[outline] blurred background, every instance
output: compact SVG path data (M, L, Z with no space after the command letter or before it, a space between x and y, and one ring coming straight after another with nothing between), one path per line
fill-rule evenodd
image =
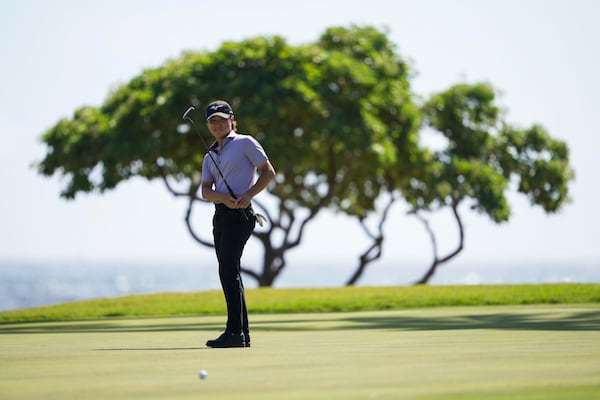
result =
M526 126L537 123L568 144L576 177L570 186L571 203L555 215L548 216L517 195L509 198L514 213L509 223L497 225L474 213L464 215L466 230L465 249L457 258L442 266L430 284L472 284L550 282L599 282L600 272L597 159L599 114L596 109L600 80L595 68L600 64L599 27L600 5L595 1L469 1L311 1L291 3L271 1L213 3L205 1L154 1L90 2L26 0L0 3L0 51L4 60L0 65L0 172L3 184L0 202L0 310L97 297L161 291L191 291L219 288L213 251L194 242L183 223L186 203L171 196L161 183L133 179L104 194L81 195L71 202L59 198L61 179L41 177L32 166L46 154L39 137L62 118L68 118L82 105L100 106L113 88L187 50L215 50L225 41L239 41L256 36L279 35L294 45L316 41L326 28L334 26L369 25L389 31L388 35L417 74L411 82L412 90L424 97L460 82L487 81L502 92L501 102L511 123ZM274 287L341 286L350 277L367 242L356 220L325 211L308 227L301 247L290 252L287 267ZM403 222L388 225L382 259L369 266L358 285L407 285L419 278L431 261L431 242L422 224L405 216L406 208L399 204L389 216ZM437 232L441 252L455 247L458 240L456 227L450 216L439 212L430 222ZM249 243L243 262L249 267L261 264L261 248ZM210 210L196 216L209 232ZM324 246L334 233L338 246Z

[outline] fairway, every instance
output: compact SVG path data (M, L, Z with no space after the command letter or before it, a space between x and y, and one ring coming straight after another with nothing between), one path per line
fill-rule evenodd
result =
M7 399L369 399L589 399L600 397L600 310L597 306L511 306L457 307L346 313L266 314L251 315L252 349L209 349L204 346L205 341L218 335L224 322L224 316L103 320L72 322L0 323L0 398ZM209 376L201 381L196 374L203 368Z

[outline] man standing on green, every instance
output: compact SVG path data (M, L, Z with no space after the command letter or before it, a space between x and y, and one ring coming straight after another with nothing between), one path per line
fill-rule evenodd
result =
M246 243L255 227L257 219L251 204L252 198L266 188L269 183L275 176L275 171L260 143L251 136L237 133L237 126L232 108L226 101L219 100L209 104L206 111L206 117L208 128L216 141L210 148L211 155L206 154L203 161L201 186L203 198L215 204L215 213L213 219L213 234L216 254L219 266L219 275L227 306L227 322L225 330L217 339L207 341L206 345L214 348L237 347L250 347L250 340L247 310L241 273L241 257ZM227 186L231 188L233 195Z

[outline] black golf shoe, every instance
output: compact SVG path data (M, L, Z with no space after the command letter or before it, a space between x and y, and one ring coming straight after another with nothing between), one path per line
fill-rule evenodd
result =
M251 347L251 339L249 333L245 332L244 335L245 347Z
M213 340L209 340L206 342L206 346L214 348L223 348L242 347L246 347L246 345L243 334L237 334L231 333L226 331L222 334L218 338Z

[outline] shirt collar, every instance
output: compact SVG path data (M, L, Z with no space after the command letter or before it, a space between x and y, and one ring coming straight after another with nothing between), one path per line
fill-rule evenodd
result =
M237 136L236 132L232 130L233 131L230 131L228 135L224 138L223 143L223 147L232 140L233 140L235 136ZM210 151L214 151L217 152L218 144L219 143L215 141L210 147Z

